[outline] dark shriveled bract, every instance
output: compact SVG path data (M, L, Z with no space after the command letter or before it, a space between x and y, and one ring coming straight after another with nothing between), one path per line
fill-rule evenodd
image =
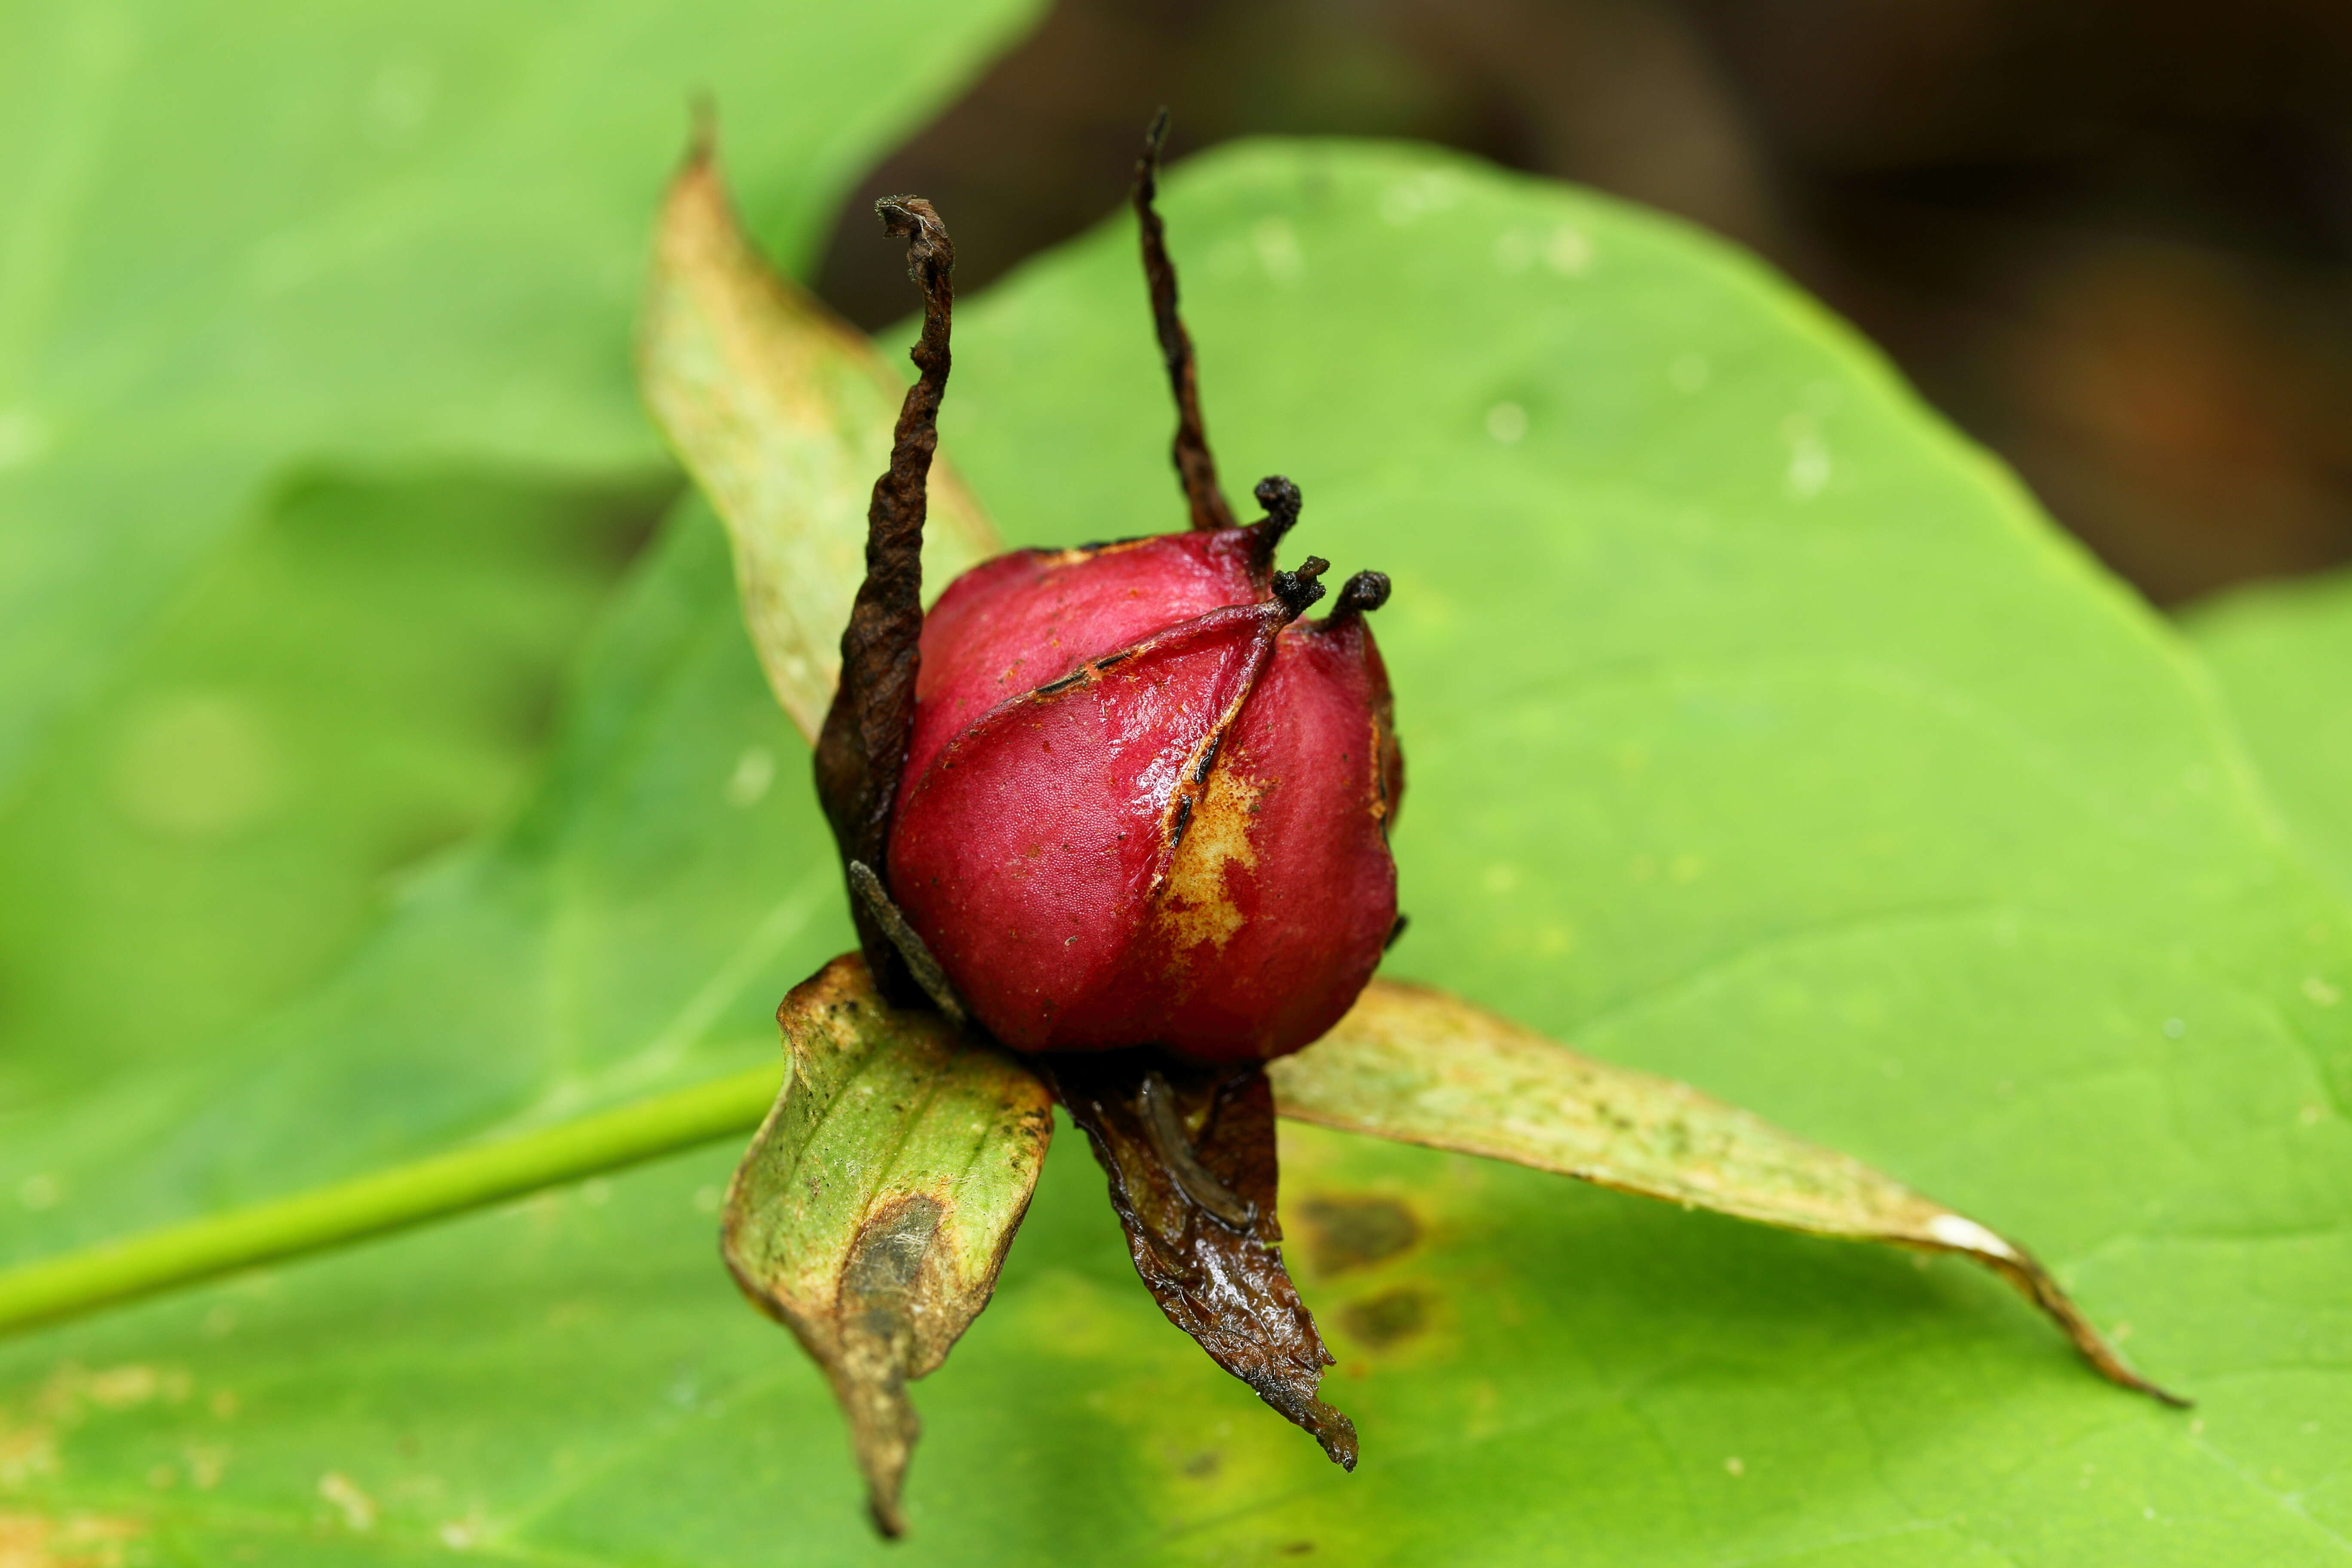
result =
M1352 1471L1358 1457L1358 1435L1350 1418L1318 1398L1323 1371L1335 1363L1283 1265L1276 1206L1278 1180L1271 1086L1262 1067L1216 1068L1182 1063L1141 1049L1110 1053L1075 1053L1051 1058L1052 1086L1101 1163L1138 1271L1168 1319L1274 1408L1314 1436L1331 1460Z
M876 203L887 234L908 240L908 273L922 294L925 320L910 356L919 374L904 400L895 431L889 468L874 484L869 508L865 574L842 637L840 680L814 750L817 791L845 865L884 866L893 808L913 729L921 626L921 554L929 474L937 446L936 420L950 372L953 247L945 226L929 202L915 196L893 196ZM864 955L880 993L896 1005L919 1005L925 994L867 899L860 897L853 878L849 900Z
M1164 226L1155 207L1159 163L1169 124L1169 111L1162 107L1149 127L1136 170L1131 199L1139 220L1142 258L1156 331L1178 411L1178 426L1171 453L1188 502L1193 530L1206 530L1236 527L1236 521L1220 488L1201 412L1192 345L1179 314L1176 274L1165 243Z

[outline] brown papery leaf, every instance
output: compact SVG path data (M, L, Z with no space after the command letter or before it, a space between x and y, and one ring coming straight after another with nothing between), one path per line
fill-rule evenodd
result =
M639 337L640 378L651 412L730 531L747 624L772 689L803 735L814 740L837 682L839 641L864 573L868 503L875 479L891 466L893 431L907 387L869 342L761 258L738 224L714 153L698 144L673 182L663 204ZM943 460L934 460L928 476L927 579L937 584L1003 548L977 502Z
M788 995L777 1014L791 1062L789 1078L730 1184L722 1218L722 1250L730 1271L753 1302L789 1327L826 1373L846 1416L876 1523L887 1536L904 1532L899 1490L920 1427L904 1384L936 1369L991 1296L1008 1245L1029 1203L1054 1130L1050 1098L1041 1079L1007 1053L961 1035L933 1011L892 1009L877 996L860 957L839 957Z
M1502 1017L1433 988L1376 980L1332 1033L1306 1050L1271 1064L1268 1070L1281 1115L1330 1127L1502 1160L1792 1230L1958 1255L1994 1269L2051 1317L2096 1370L2116 1383L2176 1405L2188 1403L2134 1373L2030 1252L1986 1226L1916 1193L1852 1157L1808 1142L1680 1083L1587 1058Z
M1255 1065L1221 1069L1179 1064L1149 1051L1073 1053L1050 1059L1056 1091L1108 1174L1112 1204L1127 1234L1136 1268L1169 1319L1277 1411L1312 1435L1334 1461L1352 1471L1359 1453L1352 1421L1317 1397L1324 1368L1334 1363L1282 1262L1276 1207L1277 1179L1273 1101L1265 1072Z

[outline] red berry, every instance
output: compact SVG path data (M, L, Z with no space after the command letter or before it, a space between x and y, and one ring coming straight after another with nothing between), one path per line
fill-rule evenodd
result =
M1019 552L982 564L950 584L923 623L914 728L887 852L890 892L979 1020L1005 1045L1039 1052L1154 1045L1202 1060L1266 1059L1301 1048L1334 1026L1368 982L1396 924L1395 869L1385 840L1402 784L1386 674L1362 614L1386 598L1386 578L1360 574L1323 620L1299 618L1322 592L1316 558L1297 574L1270 572L1267 557L1297 510L1296 488L1267 481L1268 521L1066 552Z

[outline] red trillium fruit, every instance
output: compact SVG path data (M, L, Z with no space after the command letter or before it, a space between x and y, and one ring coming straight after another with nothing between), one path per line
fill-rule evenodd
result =
M1364 614L1386 599L1388 580L1368 572L1349 580L1328 616L1307 620L1328 563L1310 556L1296 573L1272 570L1274 549L1298 512L1297 487L1274 478L1257 487L1265 521L1066 551L1024 551L986 563L952 583L923 622L914 724L887 851L888 890L981 1024L1014 1049L1070 1052L1154 1044L1201 1061L1266 1059L1305 1047L1337 1023L1369 981L1397 923L1395 870L1386 840L1402 784L1387 677Z
M1400 926L1389 836L1402 783L1388 680L1366 618L1390 593L1380 573L1357 573L1316 619L1328 563L1314 556L1284 572L1275 557L1301 509L1298 487L1277 475L1255 487L1265 517L1239 524L1218 487L1154 193L1165 115L1149 132L1133 193L1154 321L1179 414L1172 455L1192 519L1189 531L1078 548L1014 552L967 572L923 611L920 550L937 417L951 367L952 243L935 208L910 195L877 204L887 234L908 239L910 274L925 300L916 368L868 512L866 567L842 639L842 675L815 747L816 787L845 862L866 974L892 1006L935 1005L951 1024L1015 1050L1045 1054L1036 1071L1094 1147L1139 1273L1170 1319L1348 1468L1359 1452L1353 1423L1318 1396L1331 1356L1281 1262L1272 1084L1262 1063L1313 1044L1349 1013Z

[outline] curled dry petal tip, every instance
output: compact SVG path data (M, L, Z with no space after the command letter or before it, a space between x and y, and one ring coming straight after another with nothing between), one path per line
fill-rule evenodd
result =
M715 99L707 91L698 91L690 98L688 107L690 124L688 150L685 163L689 168L707 165L715 161L717 153L718 115Z
M1253 492L1267 514L1252 527L1257 536L1255 548L1257 564L1262 571L1270 566L1280 542L1298 521L1304 500L1298 487L1284 475L1271 475L1260 480Z
M1060 1056L1047 1066L1058 1096L1106 1172L1112 1203L1128 1235L1131 1259L1165 1314L1270 1405L1313 1436L1332 1461L1352 1470L1358 1458L1359 1437L1349 1418L1319 1397L1323 1372L1334 1360L1282 1262L1272 1092L1266 1074L1254 1065L1242 1070L1150 1063L1148 1052Z
M875 209L887 236L909 240L908 263L910 276L922 284L921 269L935 260L952 261L952 247L944 223L929 200L913 195L887 196L877 201Z
M1294 618L1323 598L1328 590L1318 579L1328 569L1330 563L1320 556L1309 556L1296 572L1277 572L1273 578L1272 592Z
M1303 499L1299 487L1286 476L1276 474L1262 479L1254 489L1254 495L1268 514L1265 521L1276 523L1284 531L1295 524L1302 508Z
M1391 580L1384 573L1367 570L1355 573L1343 585L1328 621L1337 623L1345 621L1382 607L1389 598L1391 589Z

